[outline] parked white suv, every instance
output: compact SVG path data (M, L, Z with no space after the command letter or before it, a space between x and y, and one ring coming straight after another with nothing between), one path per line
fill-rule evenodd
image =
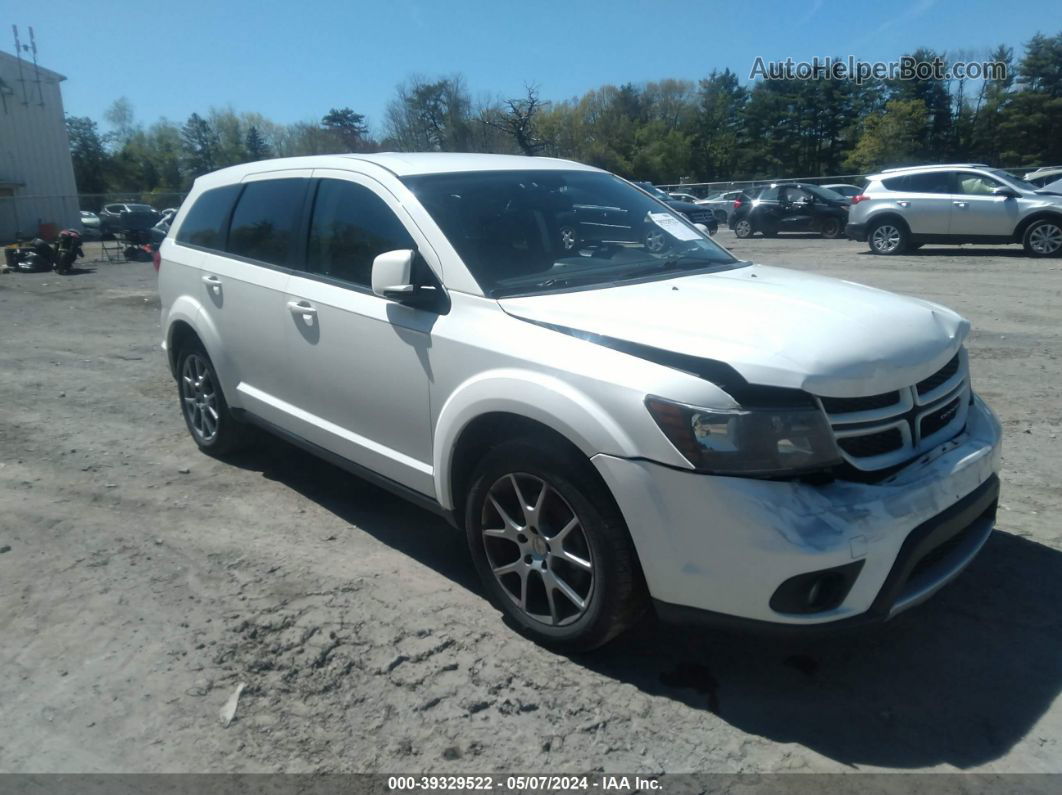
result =
M868 242L872 253L891 255L913 250L926 243L977 243L994 244L1021 243L1029 257L1062 256L1062 195L1045 191L1007 172L979 164L948 164L887 170L871 177L861 195L853 197L846 232L848 238Z
M652 603L663 616L806 626L884 619L928 597L969 563L993 529L1001 426L971 389L964 343L969 323L942 306L844 282L737 260L665 204L607 172L561 160L488 155L380 153L273 160L230 168L199 178L161 247L162 330L187 427L202 450L221 456L246 442L251 425L267 429L447 517L464 532L487 592L520 629L541 642L568 649L591 648L612 638ZM562 231L575 225L579 245L567 247Z

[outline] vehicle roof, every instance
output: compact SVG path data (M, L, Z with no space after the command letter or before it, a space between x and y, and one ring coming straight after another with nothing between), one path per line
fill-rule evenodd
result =
M958 168L968 168L991 169L992 167L986 164L980 163L951 163L947 164L935 164L901 167L886 169L872 176L876 177L885 174L893 175L909 172L918 172L942 170L948 170Z
M430 174L484 171L531 170L564 170L601 171L596 168L572 161L555 158L492 154L466 153L413 153L386 152L371 154L335 154L273 159L237 165L205 175L199 179L209 183L225 183L240 179L247 175L276 170L326 168L348 170L360 163L369 163L384 168L399 177Z

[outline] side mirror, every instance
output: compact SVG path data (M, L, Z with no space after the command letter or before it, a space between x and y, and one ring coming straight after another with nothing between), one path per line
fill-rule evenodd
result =
M1009 199L1012 198L1016 198L1021 197L1019 193L1011 188L1002 186L991 191L993 195Z
M411 249L394 250L380 254L374 259L371 274L372 293L389 300L402 301L413 296L415 292L412 276L415 251Z

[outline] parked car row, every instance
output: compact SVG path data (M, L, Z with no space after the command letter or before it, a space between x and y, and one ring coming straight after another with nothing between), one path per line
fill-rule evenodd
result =
M873 254L890 255L912 251L926 244L1022 244L1027 255L1037 257L1062 256L1062 166L1041 168L1025 174L1025 178L980 163L958 163L888 169L868 177L866 187L846 183L818 184L782 181L753 189L731 190L696 202L697 206L709 209L718 222L727 224L740 239L759 234L769 238L787 232L816 233L827 238L846 237L867 242Z

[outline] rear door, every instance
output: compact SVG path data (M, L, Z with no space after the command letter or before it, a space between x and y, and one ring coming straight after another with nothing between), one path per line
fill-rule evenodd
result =
M297 392L286 368L284 338L288 313L285 305L286 289L301 230L303 207L309 182L309 170L264 173L245 177L226 229L224 251L204 250L200 258L202 307L224 345L227 363L216 362L228 396L235 394L234 403L274 423L284 418L276 409L278 402L292 399Z
M424 494L434 495L429 399L431 332L437 313L409 307L376 296L371 289L371 265L378 254L397 249L417 249L425 261L439 264L431 247L390 192L373 178L345 171L316 170L304 269L293 274L288 286L286 336L288 370L299 384L298 406L291 418L302 438Z
M949 233L954 198L951 194L952 188L951 176L949 172L940 171L905 175L883 179L882 184L889 191L901 194L892 199L895 210L899 211L913 233L917 235L945 235Z

